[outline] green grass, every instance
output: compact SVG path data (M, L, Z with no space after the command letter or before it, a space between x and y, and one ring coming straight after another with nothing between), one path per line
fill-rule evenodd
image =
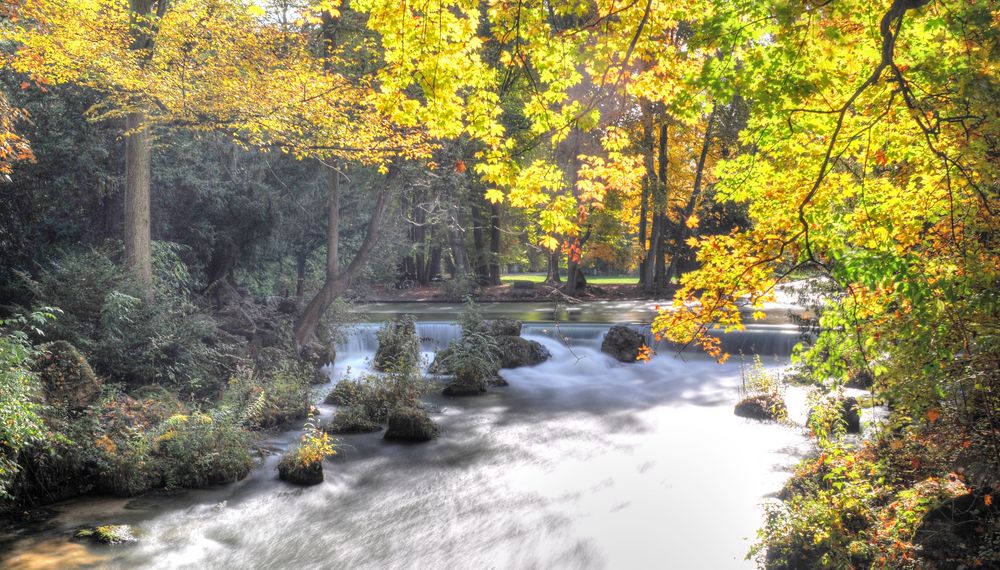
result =
M617 276L586 276L588 284L597 285L638 284L638 276L619 275ZM524 281L529 281L539 283L544 282L545 274L541 273L524 273L520 274L512 274L501 277L501 282ZM566 276L563 276L564 281Z

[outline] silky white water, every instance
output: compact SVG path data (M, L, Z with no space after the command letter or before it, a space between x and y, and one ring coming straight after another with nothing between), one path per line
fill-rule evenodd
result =
M388 444L377 433L342 437L338 455L324 465L325 483L305 489L278 482L272 455L243 482L219 488L129 502L93 499L78 501L56 522L63 527L109 522L138 524L147 535L138 546L97 551L100 568L520 568L680 568L752 568L744 558L762 519L762 502L779 490L805 445L802 429L744 420L733 415L740 370L738 360L722 366L702 356L676 357L664 350L649 363L618 363L597 350L606 325L532 326L525 327L524 336L544 343L554 356L540 366L502 371L510 385L479 397L452 399L435 394L425 398L442 435L433 442L414 445ZM372 327L364 327L341 349L332 377L364 369L374 348ZM421 324L418 331L428 352L458 333L454 324ZM268 444L285 448L298 434L289 431ZM788 358L765 357L765 364L778 365ZM569 347L552 336L568 337ZM327 420L334 408L322 407Z

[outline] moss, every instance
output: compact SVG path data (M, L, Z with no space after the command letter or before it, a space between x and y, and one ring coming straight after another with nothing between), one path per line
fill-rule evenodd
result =
M35 362L35 369L42 381L47 402L51 405L70 410L79 410L93 403L101 393L101 383L83 354L67 341L56 341L39 346L42 353Z
M137 529L129 525L103 525L99 526L81 529L76 532L74 537L80 539L86 539L97 543L110 545L134 543L138 541L142 533Z
M322 465L322 461L312 461L304 464L299 461L298 453L294 450L285 455L279 462L278 467L279 478L284 481L299 485L307 486L322 483L324 479Z
M437 428L424 410L412 407L400 407L390 413L388 419L388 426L384 439L389 440L418 442L427 441L435 438L438 434Z
M326 428L327 433L338 434L367 433L381 430L382 426L368 417L363 407L359 406L349 406L339 410Z
M338 382L324 400L326 404L342 406L349 406L359 403L363 397L364 388L359 382L347 379Z

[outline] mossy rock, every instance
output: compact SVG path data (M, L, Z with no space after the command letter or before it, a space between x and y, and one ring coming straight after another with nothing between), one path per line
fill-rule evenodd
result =
M334 387L324 400L324 403L329 405L348 406L354 405L361 401L364 389L360 383L352 380L340 380Z
M482 383L469 383L456 380L451 382L442 390L442 394L446 396L457 397L476 396L481 395L487 392L486 386Z
M134 543L138 542L142 533L135 528L129 525L101 525L103 526L91 527L78 530L74 535L75 538L89 540L96 543L109 545L126 544Z
M298 461L296 452L292 451L285 455L278 464L279 479L298 485L305 486L315 485L323 482L324 476L321 461L316 461L303 465Z
M846 433L853 434L860 434L862 430L860 413L861 407L859 401L854 397L835 398L834 405L839 406L839 419L844 425ZM815 414L815 410L811 409L809 412L807 425L813 426L815 421L819 421ZM832 429L831 425L825 429Z
M63 340L44 344L39 347L42 353L35 361L34 368L42 381L46 400L50 405L68 410L80 410L95 402L100 395L102 383L80 351L71 344Z
M486 322L486 333L493 336L520 336L522 327L522 321L503 318Z
M413 315L403 315L385 324L377 333L379 344L373 359L373 369L384 372L397 371L406 371L416 367L420 357L420 342L416 332L416 323Z
M388 417L388 426L384 438L388 440L418 442L428 441L435 438L438 433L437 428L424 410L411 407L400 407L392 411Z
M317 367L321 367L334 362L336 357L336 352L332 347L327 344L318 342L311 342L302 347L299 353L299 357L306 362Z
M746 418L765 421L768 420L781 420L787 417L787 409L784 402L779 396L771 394L759 394L745 398L736 404L734 411L735 415Z
M640 354L640 350L645 344L645 337L637 331L628 327L619 325L611 327L604 337L600 350L621 362L635 362Z
M338 410L334 417L326 428L327 432L333 434L345 434L368 433L382 430L382 426L368 417L361 406L350 406Z
M497 343L500 350L501 360L501 368L512 368L537 365L549 359L552 355L545 346L535 341L513 336L503 336L497 338Z

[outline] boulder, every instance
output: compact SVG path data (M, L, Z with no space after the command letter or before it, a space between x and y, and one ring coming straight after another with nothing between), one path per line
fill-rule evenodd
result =
M512 289L526 290L530 291L535 289L537 284L535 282L527 280L513 280L512 283Z
M324 404L343 406L350 406L357 403L361 400L363 389L362 385L358 382L344 379L338 382L324 400Z
M389 440L419 442L428 441L436 437L438 432L437 428L423 409L410 407L399 407L390 412L388 419L388 426L383 439Z
M95 402L100 395L102 383L85 358L73 345L64 341L56 341L39 346L42 353L35 361L34 368L42 382L46 400L50 405L68 410L80 410Z
M77 531L74 535L75 538L82 539L86 539L96 543L109 545L137 543L141 534L137 529L129 525L103 525L101 526L84 528Z
M938 567L952 567L953 562L974 557L986 546L990 527L1000 524L1000 491L990 487L983 487L941 502L924 516L914 535L913 542L921 547L922 558Z
M846 397L842 398L836 398L833 404L839 406L839 418L844 424L846 433L857 434L861 433L860 405L857 399L853 397ZM808 415L808 425L814 425L814 418L815 410L811 409ZM823 429L832 429L833 426L827 426Z
M443 395L455 397L474 396L483 394L487 391L486 386L481 383L472 383L455 380L447 385L442 392Z
M777 420L786 417L787 411L785 404L778 395L764 394L759 394L745 398L736 404L734 411L735 415L746 418L760 420Z
M522 325L521 321L503 318L486 322L486 333L492 336L520 336Z
M628 327L619 325L611 328L605 336L601 346L601 351L609 355L622 362L635 362L639 355L641 347L645 346L645 337L640 333Z
M361 406L350 406L338 410L334 417L328 425L325 431L332 434L343 434L368 433L382 430L382 426L368 417Z
M551 353L540 343L515 336L504 336L496 338L499 347L501 356L501 368L513 368L523 366L530 366L539 364L551 358Z
M321 461L315 461L305 464L300 463L296 454L293 450L284 456L278 465L279 479L298 485L306 486L315 485L323 482L324 476Z
M846 397L841 402L841 417L845 424L847 433L861 434L861 428L860 405L856 398L852 397Z
M299 354L300 358L306 362L319 367L332 363L335 359L336 355L335 351L329 345L318 342L311 342L303 346Z
M853 372L850 376L845 385L850 388L869 390L873 385L874 381L870 372L865 369Z

